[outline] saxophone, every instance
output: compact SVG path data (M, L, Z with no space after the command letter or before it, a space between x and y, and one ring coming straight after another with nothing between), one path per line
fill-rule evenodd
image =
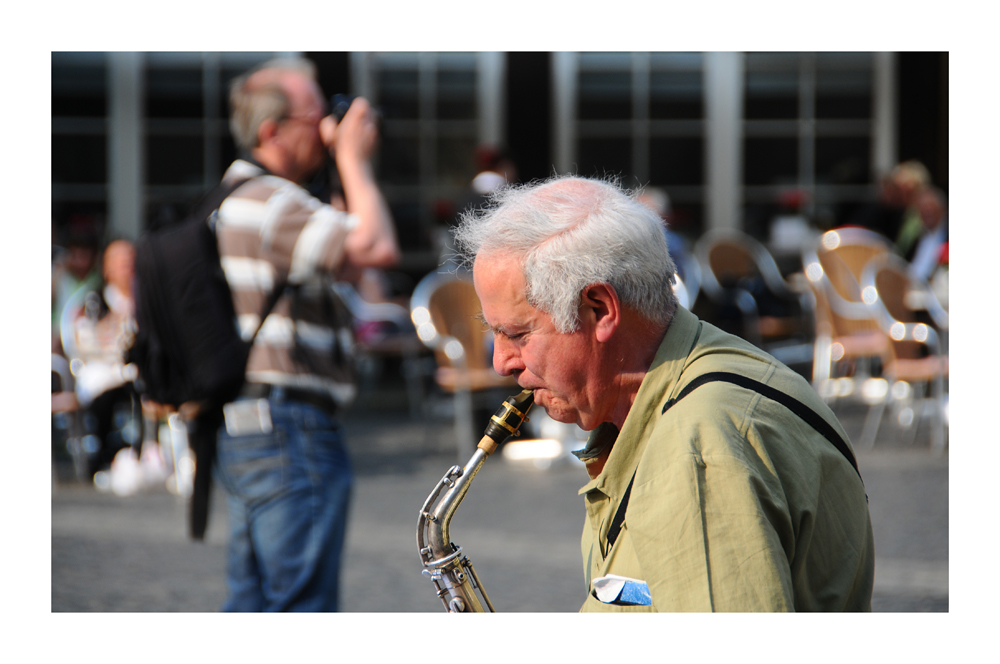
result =
M471 482L486 460L508 437L519 435L518 429L527 419L526 415L533 402L533 390L523 390L520 394L507 398L493 416L473 455L464 468L455 465L450 468L428 497L421 508L417 531L417 544L424 568L422 573L430 578L447 611L451 613L495 611L471 563L460 547L451 542L449 529L452 517L468 491Z

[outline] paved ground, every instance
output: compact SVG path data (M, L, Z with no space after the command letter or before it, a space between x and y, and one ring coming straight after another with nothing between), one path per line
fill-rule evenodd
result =
M185 501L160 488L121 498L72 481L68 467L60 466L52 497L52 612L215 612L224 600L225 525L222 494L216 491L206 541L199 544L186 539ZM352 612L442 612L429 580L423 577L414 537L418 511L429 492L456 458L450 421L438 415L412 419L405 411L375 408L403 400L380 398L368 400L345 418L357 475L343 575L342 609ZM577 492L587 478L579 462L567 461L545 470L514 465L497 455L486 462L452 523L452 537L471 558L497 609L508 612L575 612L584 599L579 540L585 510ZM925 427L911 444L903 441L897 429L887 425L873 451L859 451L859 462L870 499L877 554L874 611L938 612L949 611L949 489L948 454L936 458L929 453ZM857 439L864 410L844 407L837 410L853 439Z

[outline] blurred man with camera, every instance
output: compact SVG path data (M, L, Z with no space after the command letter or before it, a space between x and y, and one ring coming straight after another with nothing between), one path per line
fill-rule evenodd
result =
M269 61L232 81L230 127L241 155L224 174L223 185L242 181L218 208L216 227L220 257L244 339L253 339L242 396L225 407L225 423L218 432L217 475L229 495L230 520L226 611L337 611L338 583L352 475L335 412L353 397L355 390L349 366L349 318L332 296L328 280L355 268L391 266L399 256L391 215L374 179L371 162L379 138L372 110L365 99L354 99L340 121L330 116L310 61L294 59ZM311 195L305 187L329 159L334 161L344 195L336 207Z
M582 453L591 481L581 489L588 515L581 542L588 595L582 611L870 611L874 572L874 547L864 488L847 437L833 413L803 378L754 346L701 320L679 305L671 287L675 270L657 214L613 183L574 177L560 177L499 191L488 208L467 212L456 232L457 245L471 264L484 320L494 330L494 368L534 392L534 403L559 422L575 423L592 433Z

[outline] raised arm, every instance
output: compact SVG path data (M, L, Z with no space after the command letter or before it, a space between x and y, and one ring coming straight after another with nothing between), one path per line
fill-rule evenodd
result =
M321 133L324 143L334 156L347 203L347 210L358 217L359 223L345 239L345 258L352 265L358 267L387 267L397 263L400 254L389 209L375 181L370 159L378 144L378 132L369 103L364 98L356 98L339 124L329 116L321 122Z

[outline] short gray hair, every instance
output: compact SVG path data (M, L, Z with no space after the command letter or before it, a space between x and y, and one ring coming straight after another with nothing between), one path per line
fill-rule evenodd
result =
M258 130L262 122L269 119L279 122L289 116L290 101L281 85L281 78L285 73L294 72L301 74L314 81L316 80L316 67L311 61L300 58L276 58L260 64L231 81L229 92L230 110L230 128L235 144L239 150L247 152L258 146ZM265 70L274 75L258 75Z
M466 265L470 268L479 254L508 253L518 257L527 284L525 296L531 305L549 314L560 333L573 333L579 326L578 312L583 290L590 285L603 282L613 287L621 301L652 322L667 325L679 304L672 288L676 268L668 252L663 223L656 213L637 201L637 192L624 190L616 180L600 180L569 176L556 176L546 181L503 187L492 194L486 207L464 211L454 232L457 246Z

